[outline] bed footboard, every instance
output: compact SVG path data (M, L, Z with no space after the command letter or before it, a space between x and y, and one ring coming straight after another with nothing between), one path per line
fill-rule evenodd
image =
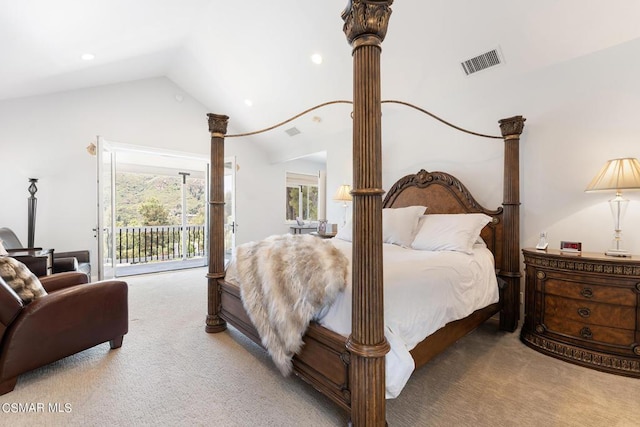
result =
M350 411L349 370L350 355L346 349L346 338L315 323L311 323L303 339L305 344L301 351L293 358L294 373L299 377L346 410ZM261 340L257 331L253 325L244 308L238 287L223 280L218 280L219 286L221 306L219 312L219 316L262 347Z
M303 339L305 344L301 351L294 357L294 372L298 376L349 412L351 403L351 394L349 384L350 355L346 348L346 338L315 323L311 323Z
M253 325L245 310L241 300L240 291L238 287L223 280L219 280L220 303L219 316L255 342L262 346L260 337L257 331Z

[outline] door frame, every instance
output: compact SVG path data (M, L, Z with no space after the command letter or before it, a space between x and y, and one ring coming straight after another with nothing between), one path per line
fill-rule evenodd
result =
M236 241L236 233L238 225L236 219L236 191L237 183L236 179L237 165L235 156L230 156L224 158L225 169L224 167L225 185L225 196L227 191L226 186L227 182L226 180L227 176L231 176L231 205L229 217L225 217L225 229L231 229L231 239L229 248L225 247L225 263L226 263L235 249ZM230 163L230 168L225 167Z
M97 177L97 224L95 229L97 241L97 251L98 269L97 267L98 280L110 279L114 277L115 273L115 237L114 233L115 225L115 205L114 201L115 187L115 172L116 154L110 143L102 137L98 135L96 139ZM105 212L109 209L110 224L105 224ZM109 188L108 201L105 191L107 183Z
M110 141L98 135L97 140L97 166L98 198L96 235L98 242L98 278L101 280L116 277L115 247L116 243L115 228L116 208L116 186L115 177L117 168L118 152L138 153L156 156L165 156L198 161L204 165L205 181L206 185L205 194L209 194L209 182L210 160L208 156L195 153L191 153L145 146L141 146ZM110 179L110 196L108 203L104 199L104 183L105 179ZM104 161L108 155L110 160L110 175L105 178ZM105 208L110 208L111 224L105 224ZM205 241L205 260L208 259L208 245ZM208 214L205 214L205 230L208 230ZM108 246L110 254L105 254L105 245L108 241ZM110 260L110 268L105 267L105 259ZM206 240L210 237L205 232ZM208 209L208 202L205 208Z

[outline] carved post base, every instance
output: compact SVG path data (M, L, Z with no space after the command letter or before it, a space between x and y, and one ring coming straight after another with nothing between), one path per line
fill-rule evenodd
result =
M207 315L206 322L205 331L208 333L217 333L225 331L227 328L226 322L217 315Z
M208 314L206 318L206 324L205 331L208 333L218 333L226 330L227 326L226 321L219 316L220 306L220 289L217 280L225 275L222 273L209 273L207 276L208 283L207 287L208 293Z

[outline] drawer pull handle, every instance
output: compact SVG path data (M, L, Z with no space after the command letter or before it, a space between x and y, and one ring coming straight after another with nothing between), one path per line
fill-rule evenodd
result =
M592 298L593 296L593 290L590 288L583 288L581 292L580 292L582 296L583 296L586 298Z
M583 338L587 339L591 339L593 338L593 334L589 327L584 327L580 330L580 334Z
M583 318L588 318L590 315L590 309L585 307L584 307L577 309L578 314Z

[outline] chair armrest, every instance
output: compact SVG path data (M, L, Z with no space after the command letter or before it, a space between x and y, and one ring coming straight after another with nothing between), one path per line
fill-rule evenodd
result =
M11 377L110 340L120 337L128 332L128 303L127 299L128 287L126 282L118 281L105 281L92 284L83 284L67 288L36 299L26 306L7 332L3 347L3 376Z
M88 283L88 278L86 274L79 272L65 272L63 273L58 273L39 278L40 282L48 293L50 293L73 286Z
M90 263L90 252L87 250L82 250L80 251L54 252L54 261L56 261L60 258L76 258L78 262L83 263Z

